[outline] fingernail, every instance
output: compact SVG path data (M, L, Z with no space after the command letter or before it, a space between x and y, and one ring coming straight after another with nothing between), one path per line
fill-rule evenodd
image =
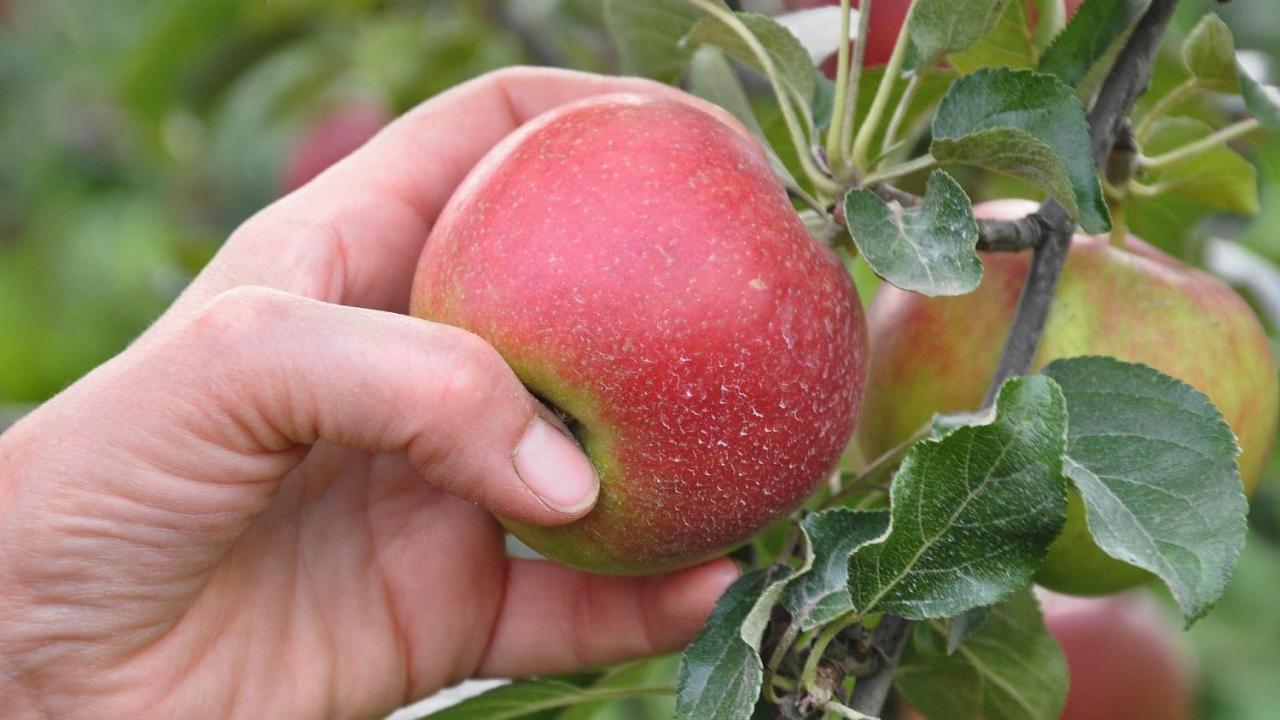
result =
M527 487L547 505L558 512L576 515L593 505L598 495L599 485L593 468L583 451L574 441L541 417L535 417L530 423L516 449L513 459L515 470Z

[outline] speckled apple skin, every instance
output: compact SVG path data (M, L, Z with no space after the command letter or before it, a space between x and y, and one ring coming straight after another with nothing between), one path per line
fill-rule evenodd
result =
M608 95L565 106L533 120L491 151L460 186L431 233L418 266L412 305L413 315L466 328L492 343L532 391L567 412L602 481L597 507L582 520L557 528L539 528L505 521L511 531L540 553L569 565L604 573L635 574L673 570L722 554L796 507L834 467L851 434L862 401L867 343L864 318L852 282L833 253L810 237L757 146L715 118L680 102L631 95Z
M1137 239L1130 237L1124 249L1114 247L1104 238L1075 237L1034 365L1037 369L1057 359L1086 355L1107 355L1152 366L1197 388L1213 401L1237 435L1243 452L1238 461L1246 492L1252 492L1266 464L1276 431L1280 402L1275 361L1267 336L1250 307L1228 286L1206 273L1186 266ZM1030 253L993 253L982 256L986 276L976 292L955 298L929 298L886 286L870 306L868 323L872 339L867 402L856 439L866 458L873 458L905 440L936 413L976 409L998 361L1029 266ZM1067 523L1036 579L1055 590L1084 594L1107 594L1142 582L1148 574L1107 557L1090 539L1080 498L1072 492ZM1035 204L1023 201L1004 201L979 207L979 216L1014 218L1035 210Z

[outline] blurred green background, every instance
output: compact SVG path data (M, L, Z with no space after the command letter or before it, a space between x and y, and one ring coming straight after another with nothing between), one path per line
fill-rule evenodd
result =
M384 120L443 90L493 68L520 63L556 64L607 73L619 70L602 21L601 0L94 0L0 0L0 428L123 348L166 307L236 226ZM1233 586L1218 609L1186 635L1200 662L1204 718L1273 720L1280 715L1280 470L1278 456L1264 479L1251 516L1254 531ZM1183 201L1149 206L1133 224L1153 241L1190 262L1200 264L1207 239L1226 236L1254 252L1250 262L1280 263L1280 138L1257 137L1239 147L1258 168L1262 211L1258 217L1205 216ZM1206 10L1219 11L1236 33L1238 47L1262 51L1258 58L1280 69L1280 2L1183 0L1178 22L1185 31ZM1234 111L1230 104L1209 102L1188 111L1219 122ZM1170 60L1156 77L1157 89L1177 82L1179 68ZM975 194L1000 194L1008 185L978 185Z

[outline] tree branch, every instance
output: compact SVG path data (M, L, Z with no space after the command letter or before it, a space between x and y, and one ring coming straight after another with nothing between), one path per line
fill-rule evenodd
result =
M979 232L978 249L990 252L1015 252L1035 248L1047 236L1049 228L1046 227L1038 214L1034 213L1017 220L978 219Z
M857 681L854 687L854 695L850 706L853 710L878 718L892 688L898 661L903 651L911 626L911 622L895 615L886 615L875 629L872 638L872 646L883 653L882 664L873 674Z
M1061 204L1050 199L1032 216L1010 223L983 223L979 228L987 233L984 240L994 245L1028 240L1032 231L1041 238L1036 244L1031 265L997 369L987 389L984 407L989 406L1005 379L1030 371L1068 251L1075 224ZM1117 139L1137 97L1147 89L1156 51L1179 0L1153 0L1110 69L1094 105L1088 114L1093 160L1099 169L1105 168ZM910 629L910 621L888 614L877 628L873 644L888 661L873 674L858 681L854 688L853 709L869 715L879 716L893 682L895 669Z
M977 249L990 252L1016 252L1036 248L1048 234L1049 229L1038 214L1034 213L1017 220L978 219L979 238L977 244ZM904 207L915 207L921 204L923 198L899 189L887 183L882 182L869 185L869 189L887 203L897 203Z
M1179 0L1153 0L1143 17L1138 22L1107 76L1095 102L1088 115L1092 142L1091 146L1094 162L1100 169L1105 166L1121 125L1128 117L1136 100L1148 87L1157 49Z
M1045 203L1036 213L1049 232L1035 250L1029 272L997 370L989 383L983 407L990 405L1004 380L1030 371L1066 257L1074 226L1066 211L1058 202L1052 200ZM1088 115L1093 159L1099 169L1105 169L1117 139L1138 96L1147 88L1157 49L1179 0L1154 0L1139 21L1110 70Z

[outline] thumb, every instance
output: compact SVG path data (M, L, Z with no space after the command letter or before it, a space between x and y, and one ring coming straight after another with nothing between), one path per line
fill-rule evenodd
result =
M598 494L598 481L586 456L550 412L529 394L497 352L480 338L463 330L391 313L328 304L270 289L249 287L222 294L173 338L157 345L148 365L187 366L186 374L206 378L194 403L204 411L198 419L221 418L227 421L204 429L199 423L187 429L213 445L247 458L273 452L247 480L269 480L297 461L278 454L321 441L375 453L404 453L428 480L503 517L541 525L568 523L589 511Z
M148 579L185 578L213 566L233 541L270 502L281 479L306 456L309 445L321 441L374 453L404 453L431 483L504 517L544 526L569 522L588 512L598 495L598 479L578 445L553 425L496 352L476 336L459 329L390 313L328 304L273 290L249 287L223 293L185 321L164 327L89 375L7 433L0 453L19 474L0 483L0 530L44 534L61 527L97 528L93 543L81 543L75 560L102 580L119 580L112 568L148 567Z

